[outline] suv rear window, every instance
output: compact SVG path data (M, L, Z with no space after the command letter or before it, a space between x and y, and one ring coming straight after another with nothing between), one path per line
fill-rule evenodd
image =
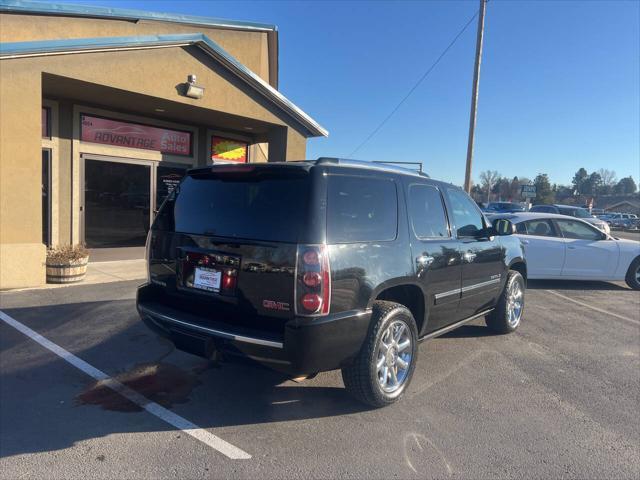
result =
M298 173L285 173L281 172L253 174L249 173L237 174L201 175L187 176L180 185L164 204L156 220L155 227L161 230L172 230L176 232L269 241L297 242L305 218L308 199L309 178L306 172Z
M420 184L414 184L409 186L408 204L409 214L412 226L416 237L421 238L432 238L449 237L448 224L441 196L439 190L433 186Z
M398 215L397 196L395 183L389 179L373 178L350 176L334 175L329 177L327 215L327 237L329 243L347 243L358 242L387 241L396 239Z

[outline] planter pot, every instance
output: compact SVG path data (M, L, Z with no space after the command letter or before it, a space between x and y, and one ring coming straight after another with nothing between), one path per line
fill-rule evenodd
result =
M46 277L47 283L59 284L74 283L82 281L86 274L88 260L88 256L77 261L64 264L51 263L47 262L46 267Z

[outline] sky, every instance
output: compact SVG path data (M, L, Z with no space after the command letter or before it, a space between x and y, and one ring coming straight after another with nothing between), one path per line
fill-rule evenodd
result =
M618 177L640 177L640 1L600 1L490 0L487 7L473 167L474 181L483 170L497 170L501 175L533 178L539 173L547 173L553 183L568 184L581 166L590 172L601 168L614 169ZM83 0L66 2L189 14L277 24L280 44L280 91L331 132L328 138L309 139L306 157L348 157L397 105L478 9L478 0L460 1L177 1ZM477 21L473 22L428 76L382 128L353 158L369 160L421 162L431 177L462 185L464 178Z

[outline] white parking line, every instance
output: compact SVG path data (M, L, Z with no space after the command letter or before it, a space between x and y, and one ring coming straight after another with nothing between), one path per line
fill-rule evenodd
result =
M151 401L142 395L118 381L47 339L28 327L17 321L0 310L0 319L64 360L96 380L103 381L105 385L158 418L200 441L231 459L250 459L251 455L174 413L156 403Z
M622 316L612 312L602 309L593 306L583 302L574 299L551 290L545 290L545 291L563 299L567 300L574 303L585 307L598 312L615 317L624 321L638 325L640 325L640 320L638 320Z

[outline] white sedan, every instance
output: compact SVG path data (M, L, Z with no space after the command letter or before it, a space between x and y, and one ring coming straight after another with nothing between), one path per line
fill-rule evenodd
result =
M563 215L544 213L522 212L523 213L491 215L491 219L502 218L510 220L515 226L517 235L523 245L527 262L527 275L529 279L551 279L614 281L624 280L633 290L640 290L640 242L615 238L599 230L590 224L577 218Z

